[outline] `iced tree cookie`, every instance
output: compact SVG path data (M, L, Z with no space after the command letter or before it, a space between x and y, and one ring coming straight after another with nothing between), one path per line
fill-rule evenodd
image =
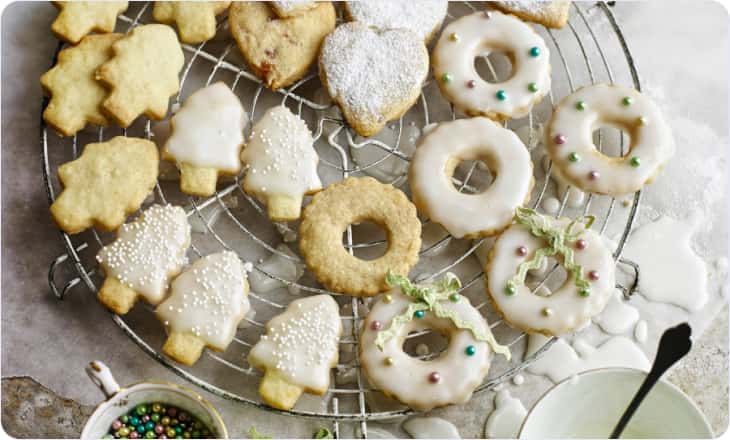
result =
M163 300L167 292L169 282L181 269L187 263L186 252L190 244L190 229L185 212L181 207L169 205L154 205L144 211L140 217L133 222L121 226L114 242L102 248L96 258L107 277L97 295L98 300L116 314L126 314L140 298L152 305L157 305Z
M499 120L524 116L550 91L550 53L543 39L530 26L513 16L494 11L483 11L462 17L450 23L443 31L432 53L434 76L444 96L461 111L469 115L482 115ZM475 67L475 57L488 55L493 51L503 52L510 60L513 69L510 77L498 83L491 83L481 78Z
M597 84L582 88L563 99L555 109L545 131L545 143L548 154L563 178L583 191L618 196L638 191L646 184L651 183L674 153L674 143L670 129L658 107L646 96L632 88L606 84ZM593 132L603 126L615 127L628 133L630 141L624 157L612 157L599 152L593 141Z
M171 119L171 134L165 144L163 151L164 158L177 164L181 174L180 179L181 191L187 194L199 196L209 196L214 194L219 175L235 175L240 171L241 165L239 156L244 142L243 131L248 121L248 116L239 99L224 82L218 82L198 90L188 97L180 109Z
M346 120L358 134L367 137L376 134L390 121L401 117L417 100L429 69L429 55L422 38L413 32L405 29L378 30L358 21L341 25L325 39L319 56L320 77L329 95L340 107Z
M59 10L59 14L52 24L51 29L56 37L72 44L76 44L85 36L93 31L106 33L113 32L118 15L127 10L128 1L52 1L53 5Z
M436 407L467 402L475 388L481 384L489 370L493 351L510 358L509 348L497 343L486 321L468 299L458 293L461 285L456 275L448 273L443 279L428 285L415 285L403 276L389 274L387 280L392 289L375 303L365 320L360 338L360 362L370 382L386 395L416 410L427 411ZM440 333L448 338L448 348L434 359L424 360L412 357L402 349L408 333L424 331L429 329Z
M397 0L370 0L366 1L350 1L345 3L345 10L350 20L361 22L382 29L396 29L400 28L411 30L427 42L437 33L447 13L448 5L448 0L423 0L419 1Z
M290 1L281 0L279 1L272 1L268 3L274 11L279 17L284 18L293 17L316 7L317 3L316 1L300 0L288 0Z
M329 2L317 2L315 7L290 18L280 18L266 2L234 2L229 12L229 29L246 61L257 76L262 79L267 87L274 90L290 85L304 76L316 59L322 41L335 27L336 15L333 5Z
M163 346L162 351L176 361L186 365L192 365L198 360L205 346L217 351L224 351L233 339L238 325L250 308L248 297L249 287L247 280L247 269L235 253L227 250L199 258L172 282L170 296L158 306L155 312L158 318L165 326L168 336Z
M546 335L563 335L583 326L593 317L603 310L615 289L615 264L612 254L599 234L589 229L594 218L588 216L585 223L564 218L557 219L540 215L531 209L519 208L515 216L515 223L500 235L489 253L485 271L487 278L487 290L496 309L511 325L531 333L542 333ZM554 257L564 268L568 275L563 284L548 296L536 295L525 283L528 271L539 269L547 257Z
M300 226L300 251L307 267L314 273L318 281L331 290L355 296L372 296L387 289L386 275L389 271L405 276L417 262L421 245L421 225L414 206L403 192L389 184L384 184L371 177L351 178L332 184L323 191L315 195L309 205L305 207ZM388 243L385 254L375 260L362 260L349 253L342 245L342 238L349 224L358 224L367 220L380 226L386 231Z
M184 62L183 52L174 31L169 26L160 24L136 26L128 35L112 44L114 56L97 70L96 78L109 88L109 94L103 103L103 108L114 121L122 127L128 127L139 115L144 114L151 119L161 120L166 116L170 97L179 90L179 74Z
M322 395L327 391L330 381L330 370L337 365L339 340L342 330L338 305L330 295L319 295L302 298L291 302L285 312L272 318L266 325L266 333L251 350L248 356L248 363L265 372L258 391L265 403L277 409L288 410L293 407L303 392Z
M440 123L422 138L411 161L409 176L413 199L420 212L432 220L440 224L455 238L472 238L499 233L511 223L516 209L529 199L534 181L532 164L529 152L515 133L484 117L477 117ZM481 193L471 194L460 192L455 188L451 180L455 169L461 161L480 160L484 162L495 177L490 186Z
M154 5L153 16L156 21L166 24L176 24L181 42L196 44L209 40L215 36L216 30L216 16L227 10L230 5L231 1L156 1Z
M277 106L267 111L264 115L253 127L250 138L241 156L241 160L246 164L247 170L243 186L247 193L266 203L269 217L274 221L293 221L300 217L303 195L314 194L323 188L317 172L317 165L319 158L313 147L313 138L305 122L284 106Z
M92 226L107 231L115 230L124 223L126 216L137 210L155 186L159 163L158 150L153 142L143 139L119 136L105 142L88 144L81 155L76 160L65 163L58 168L58 174L63 190L50 207L52 217L60 228L67 233L76 234Z
M40 82L46 94L51 98L43 114L44 120L63 136L71 136L82 130L88 123L105 126L110 122L101 110L101 104L107 95L107 90L95 80L95 70L112 57L112 44L120 38L121 34L88 35L76 46L68 47L60 51L56 65L42 76Z

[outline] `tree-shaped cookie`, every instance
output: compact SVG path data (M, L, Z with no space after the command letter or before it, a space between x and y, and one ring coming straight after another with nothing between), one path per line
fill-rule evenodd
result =
M168 337L163 347L163 352L178 362L187 365L192 365L197 361L206 346L218 351L224 351L234 337L238 325L250 308L247 296L249 291L246 268L234 252L224 251L219 253L208 255L197 260L172 282L170 296L156 308L156 314L167 330Z
M106 274L106 278L97 296L104 305L117 314L126 314L140 297L150 304L157 305L163 300L167 291L169 280L176 275L187 262L185 254L190 244L191 230L185 212L181 207L169 205L154 205L143 212L141 216L133 222L122 225L114 242L102 248L97 255L97 260Z
M159 166L158 149L153 142L143 139L119 136L105 142L88 144L79 158L58 167L59 179L64 189L49 209L55 221L61 229L70 234L78 233L92 226L108 231L114 230L124 223L126 216L137 210L155 186Z
M97 70L95 77L110 88L110 94L103 103L103 107L112 118L122 127L128 127L139 115L144 114L150 118L160 120L166 116L170 97L179 90L179 80L178 75L184 63L184 54L173 29L166 25L158 24L150 24L136 27L125 37L114 43L112 47L114 56Z
M156 1L154 5L153 16L156 21L167 24L175 24L178 30L180 36L180 40L186 43L194 44L209 40L215 36L216 30L216 16L226 10L230 6L231 1Z
M291 221L300 218L302 199L305 194L314 194L323 188L317 172L318 155L313 147L313 138L305 122L284 106L278 106L268 110L265 114L254 126L249 140L242 154L241 158L248 168L244 182L244 190L267 204L268 216L274 221Z
M285 312L271 319L266 326L266 333L251 350L248 356L248 361L253 367L266 371L259 387L259 392L265 402L272 407L285 410L291 409L304 391L322 396L327 390L330 382L330 369L337 365L339 338L342 331L338 305L330 295L323 294L299 299L291 302Z
M188 97L182 107L171 119L172 130L163 150L163 158L176 162L181 172L181 190L189 195L208 196L214 194L219 174L236 174L241 170L240 154L244 139L243 130L248 120L248 116L236 95L221 81L197 91Z
M53 3L60 12L52 24L51 30L58 38L73 44L77 43L86 35L93 31L100 32L113 32L118 15L125 11L128 6L128 1L54 1Z
M62 135L71 136L85 127L87 123L108 126L108 120L101 110L101 104L107 95L107 90L95 80L95 72L98 67L110 59L112 54L111 47L114 42L121 38L121 34L88 35L76 46L72 46L64 49L59 53L56 65L42 76L40 82L47 96L52 97L43 113L43 119Z

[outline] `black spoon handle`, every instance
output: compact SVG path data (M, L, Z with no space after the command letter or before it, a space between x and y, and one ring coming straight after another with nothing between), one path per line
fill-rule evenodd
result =
M691 348L691 329L688 323L682 323L665 331L660 340L656 357L650 371L625 411L611 434L610 439L618 439L628 423L650 390L667 370L675 363L689 352Z

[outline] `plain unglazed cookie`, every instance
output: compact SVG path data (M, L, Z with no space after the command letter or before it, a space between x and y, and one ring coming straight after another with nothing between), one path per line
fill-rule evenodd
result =
M170 296L156 308L155 314L164 325L168 335L162 349L164 353L182 364L191 365L197 362L205 346L217 351L224 351L233 339L238 325L250 308L248 297L249 289L247 278L247 267L232 251L224 251L208 255L197 260L172 281Z
M41 77L40 82L46 94L51 98L43 114L44 120L63 136L72 136L81 130L89 123L104 126L108 125L109 121L101 109L101 104L108 94L107 90L95 80L95 72L98 67L110 59L112 55L111 45L120 38L121 34L86 35L78 45L65 48L59 53L56 65Z
M164 205L154 205L142 212L140 217L133 222L122 225L119 230L115 241L100 250L96 258L106 276L105 280L97 295L98 300L116 314L126 314L133 306L139 298L152 305L158 305L166 296L170 281L181 269L187 263L186 252L190 244L190 228L185 211L180 206Z
M51 30L58 38L76 45L83 37L91 32L113 32L118 15L125 11L128 6L128 1L53 1L54 6L59 10L59 14L52 24Z
M267 87L274 90L288 86L304 76L316 59L323 39L335 28L336 15L333 5L329 2L318 2L316 7L289 18L281 18L276 15L271 7L265 2L234 2L229 12L229 29L246 61L257 76L262 79Z
M139 115L144 114L151 119L161 120L166 116L169 104L169 98L179 90L179 74L184 62L184 56L176 35L170 26L159 24L137 26L128 35L111 45L115 56L97 69L96 78L109 88L109 94L103 103L104 110L122 127L128 127Z
M180 170L180 186L183 193L199 196L209 196L214 194L219 175L235 175L241 170L241 163L239 157L244 140L243 131L248 122L248 116L239 99L224 82L218 82L198 90L188 97L180 109L170 120L171 133L164 146L163 158L175 162Z
M486 4L496 7L504 12L512 14L524 20L538 23L551 28L560 28L564 27L568 20L571 0L520 0L518 1L491 1Z
M285 311L271 319L266 325L266 333L251 350L248 356L249 364L265 372L258 391L265 403L277 409L288 410L293 407L303 392L321 395L326 394L330 381L330 370L336 366L339 358L339 338L342 332L342 325L339 314L339 307L330 295L318 295L295 300L290 303Z
M153 16L156 21L167 24L175 24L182 42L194 44L209 40L215 36L217 23L216 16L227 10L230 5L231 1L156 1L154 5Z
M314 196L310 204L304 209L300 226L300 251L307 266L321 283L331 290L355 296L372 296L387 289L386 276L388 271L405 276L417 262L421 243L421 225L414 206L403 192L389 184L384 184L371 177L351 178L332 184ZM348 225L361 223L369 221L382 227L387 233L387 249L381 257L371 260L362 260L352 255L342 246L342 237Z
M368 0L366 1L350 1L345 3L345 9L350 20L357 21L382 29L393 29L402 28L412 30L427 42L437 33L447 13L448 5L448 0L421 0L417 1L401 0Z
M282 0L278 1L271 1L269 4L279 17L286 18L295 16L307 11L316 7L318 2L305 0L291 0L287 1Z
M54 220L61 229L70 234L78 233L92 226L108 231L114 230L123 224L126 216L137 210L156 185L159 163L158 149L154 143L144 139L118 136L106 142L87 144L79 158L73 161L65 163L58 168L58 174L63 190L50 208Z
M357 133L366 137L378 133L388 121L400 118L417 100L428 72L428 52L422 38L407 29L377 30L363 23L353 22L340 25L324 41L319 57L319 75L330 97L339 105L346 120Z
M313 146L314 142L312 135L304 121L284 106L278 106L266 111L264 115L254 126L247 144L241 156L242 161L246 164L247 170L243 184L244 190L267 204L268 217L274 221L293 221L300 217L303 195L314 194L322 189L322 184L317 173L318 156Z

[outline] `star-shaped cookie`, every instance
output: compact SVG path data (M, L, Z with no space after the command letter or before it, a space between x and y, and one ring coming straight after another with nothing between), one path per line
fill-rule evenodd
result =
M214 37L216 32L216 16L226 10L230 6L231 1L156 1L154 6L153 13L154 19L159 22L167 24L175 24L178 30L180 40L186 43L195 44L206 41Z
M117 16L126 10L128 6L128 1L54 1L53 3L59 11L57 18L52 24L51 30L58 38L75 45L86 35L93 31L100 32L113 32Z

